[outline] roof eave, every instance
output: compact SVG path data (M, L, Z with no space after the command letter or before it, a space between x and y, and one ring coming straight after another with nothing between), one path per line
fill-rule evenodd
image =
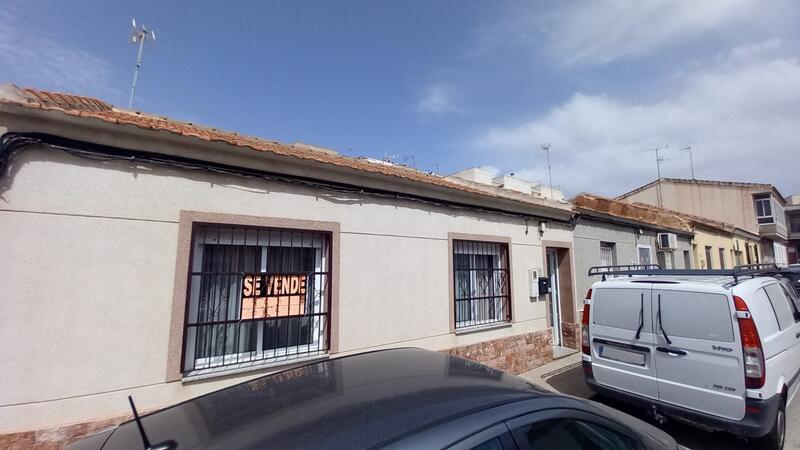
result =
M35 132L52 134L71 139L115 147L145 150L160 154L183 157L300 177L310 177L324 181L343 184L359 185L366 188L377 189L492 210L500 210L513 214L536 216L567 222L573 215L568 205L562 207L526 202L503 197L465 191L384 174L370 172L308 159L256 150L224 142L210 141L191 136L180 135L164 130L147 129L128 124L122 125L91 117L68 114L56 109L33 108L14 103L0 102L0 115L8 115L1 123L11 132Z

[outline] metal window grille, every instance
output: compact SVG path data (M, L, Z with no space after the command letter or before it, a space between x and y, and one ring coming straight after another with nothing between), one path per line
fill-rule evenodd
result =
M190 280L187 295L187 308L184 335L183 372L231 366L245 366L324 353L328 350L330 294L329 280L331 259L330 233L313 231L204 224L195 224L193 232ZM246 277L250 280L259 279L259 286L264 285L263 294L244 295L243 283ZM280 290L281 279L286 286L292 283L294 291Z
M608 266L615 265L614 257L613 252L613 244L607 243L600 243L600 261L602 266Z
M507 244L488 242L453 240L453 258L455 305L455 327L459 328L510 321L509 261Z

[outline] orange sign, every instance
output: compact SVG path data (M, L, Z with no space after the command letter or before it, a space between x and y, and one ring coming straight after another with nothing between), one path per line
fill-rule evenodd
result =
M247 320L301 315L305 314L307 274L260 274L244 274L242 287L241 320Z

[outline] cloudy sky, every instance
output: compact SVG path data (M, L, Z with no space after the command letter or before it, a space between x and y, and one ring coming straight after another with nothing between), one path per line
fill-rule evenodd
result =
M382 157L445 174L474 165L542 181L548 180L542 142L552 145L553 182L571 195L584 191L614 196L656 178L655 148L663 148L663 176L690 177L689 153L681 148L692 147L696 178L774 183L784 194L800 192L800 3L790 0L639 1L529 2L453 1L237 2L235 9L211 2L54 2L10 0L0 6L0 81L100 97L120 106L126 106L136 51L127 41L132 17L156 30L157 42L147 48L136 101L137 109L286 142L300 141L334 148L347 155Z

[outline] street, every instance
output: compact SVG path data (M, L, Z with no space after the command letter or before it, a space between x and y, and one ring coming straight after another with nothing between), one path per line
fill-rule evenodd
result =
M593 400L618 409L650 423L660 428L675 438L678 443L692 450L754 450L753 444L727 433L719 432L709 432L671 421L661 424L651 419L640 409L594 394L585 384L582 370L579 364L572 361L581 361L574 355L569 358L570 362L562 367L550 368L550 372L542 372L523 374L525 378L545 387L563 393ZM789 406L787 412L786 436L785 449L800 449L800 402L794 400Z

